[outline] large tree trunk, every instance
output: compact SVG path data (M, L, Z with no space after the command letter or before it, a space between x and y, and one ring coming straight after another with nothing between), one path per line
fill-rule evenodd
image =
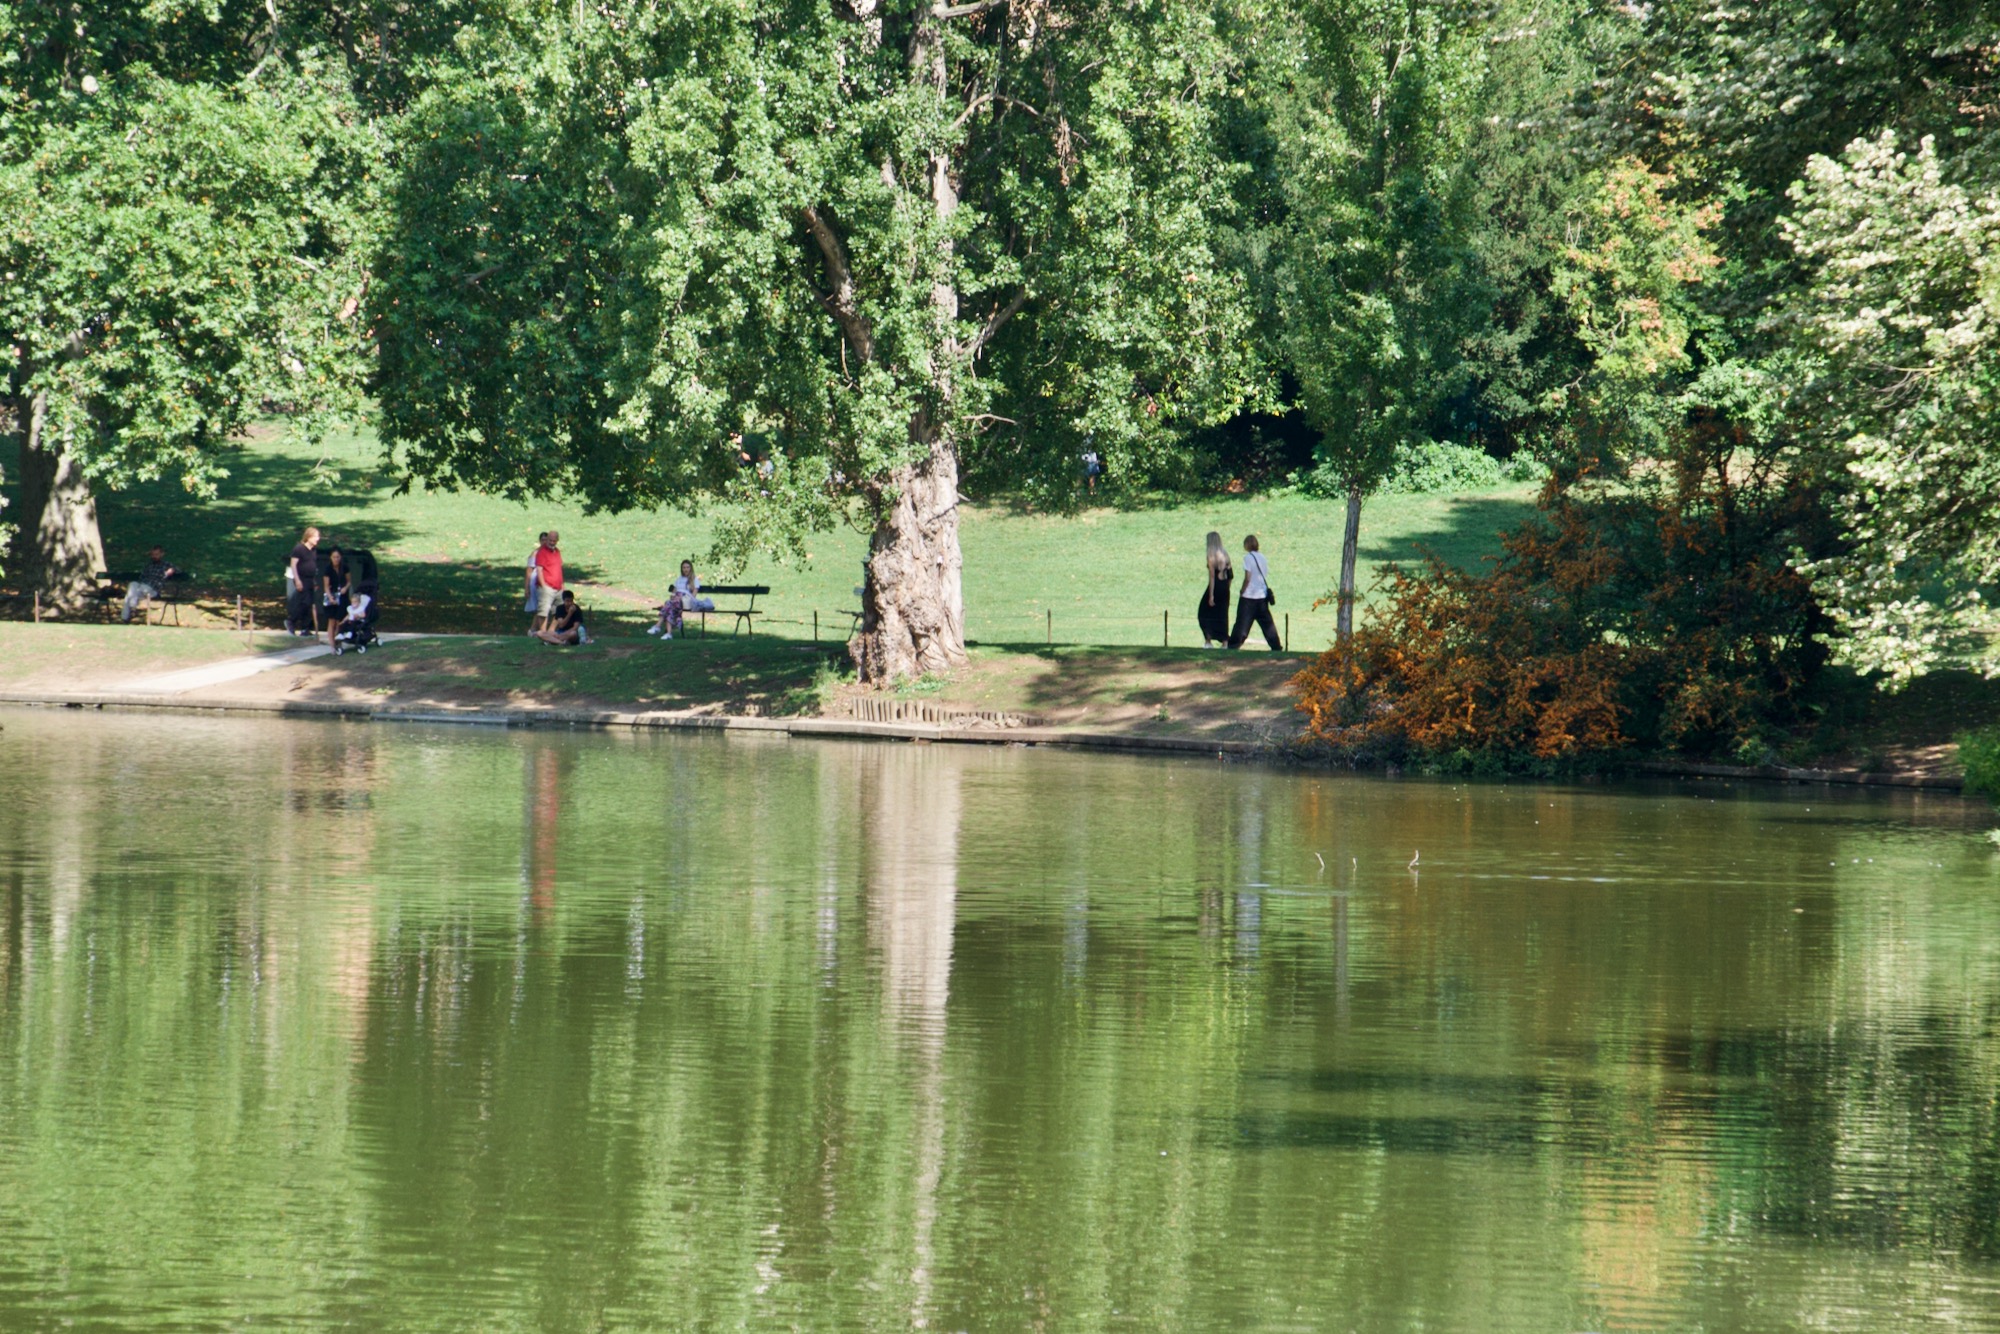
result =
M1337 604L1336 637L1344 645L1352 636L1359 529L1363 496L1360 487L1351 484L1347 492L1344 535L1342 543Z
M933 439L927 457L897 470L891 477L896 499L883 512L873 532L864 590L862 627L849 648L861 679L873 685L950 669L966 662L961 581L962 560L958 539L957 459L947 439Z
M20 448L21 533L19 540L25 582L41 592L45 607L70 610L81 606L95 589L95 573L106 566L95 507L87 479L75 459L46 437L46 395L38 394L11 401Z
M928 371L937 412L921 411L911 425L911 441L927 447L924 455L890 474L882 493L894 492L893 504L878 509L863 596L863 623L850 649L862 681L874 685L950 669L966 662L958 523L957 461L951 425L958 364L971 351L959 339L954 247L947 224L959 205L959 188L949 151L940 145L925 161L925 183L937 221L931 292L934 343ZM942 101L949 97L949 74L937 12L920 8L912 31L909 60L913 75Z

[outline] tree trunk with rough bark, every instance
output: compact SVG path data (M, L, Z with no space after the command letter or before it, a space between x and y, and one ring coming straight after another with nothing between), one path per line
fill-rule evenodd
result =
M1339 643L1347 643L1352 636L1359 529L1363 497L1360 486L1350 485L1347 491L1344 535L1342 543L1337 604L1336 636Z
M877 685L949 669L966 662L961 581L962 558L958 540L957 458L947 441L934 439L928 457L897 470L889 481L896 494L877 522L871 541L863 598L863 625L849 648L861 680Z
M20 515L17 542L25 584L40 591L45 608L63 610L80 608L95 589L95 573L104 568L105 558L90 484L75 459L46 437L46 396L39 394L10 402L20 447Z

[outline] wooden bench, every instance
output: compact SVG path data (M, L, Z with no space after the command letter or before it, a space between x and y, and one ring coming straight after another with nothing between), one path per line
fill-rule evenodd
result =
M755 605L757 596L770 594L770 587L763 585L703 585L699 594L704 597L715 595L748 597L743 607L718 607L713 610L690 613L701 617L702 633L706 633L706 615L731 615L736 618L732 630L732 635L747 628L754 637L754 617L762 613Z
M176 570L167 579L167 586L159 590L159 597L141 602L139 609L146 614L147 624L165 624L167 614L171 611L175 625L179 625L178 611L182 591L194 577L192 571ZM112 585L127 586L141 578L142 571L97 571L95 577ZM106 590L106 597L121 596L115 588ZM154 622L152 615L157 606L160 620Z

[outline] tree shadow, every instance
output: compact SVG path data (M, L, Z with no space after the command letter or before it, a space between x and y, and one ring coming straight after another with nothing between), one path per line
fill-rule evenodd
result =
M1290 719L1293 699L1286 682L1312 659L1313 654L1246 649L1233 652L1187 648L1090 647L982 641L982 645L1035 661L1039 668L1018 686L1026 711L1060 722L1099 722L1161 735L1236 738Z
M1483 560L1495 554L1499 533L1522 523L1537 511L1532 498L1486 494L1468 494L1449 498L1443 522L1412 533L1399 533L1392 542L1369 536L1365 507L1359 552L1363 559L1375 564L1393 563L1408 567L1421 563L1427 554L1434 553L1448 564L1465 569L1477 569Z

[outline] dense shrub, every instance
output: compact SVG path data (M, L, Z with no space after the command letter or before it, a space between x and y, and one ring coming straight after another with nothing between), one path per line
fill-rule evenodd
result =
M2000 728L1989 727L1966 732L1957 737L1958 759L1964 775L1964 789L1967 794L1981 794L2000 806Z
M1550 478L1534 519L1504 536L1502 553L1485 572L1461 571L1433 558L1421 572L1390 570L1380 610L1343 646L1335 646L1294 679L1311 737L1355 755L1486 753L1520 761L1564 760L1632 747L1735 756L1762 751L1766 735L1795 721L1802 691L1824 660L1817 609L1786 555L1810 534L1819 513L1815 498L1767 466L1752 464L1735 473L1727 449L1702 461L1657 464L1618 480Z
M1487 489L1500 485L1505 478L1504 464L1480 449L1448 442L1426 440L1400 452L1382 489L1387 492L1407 494L1430 494Z

